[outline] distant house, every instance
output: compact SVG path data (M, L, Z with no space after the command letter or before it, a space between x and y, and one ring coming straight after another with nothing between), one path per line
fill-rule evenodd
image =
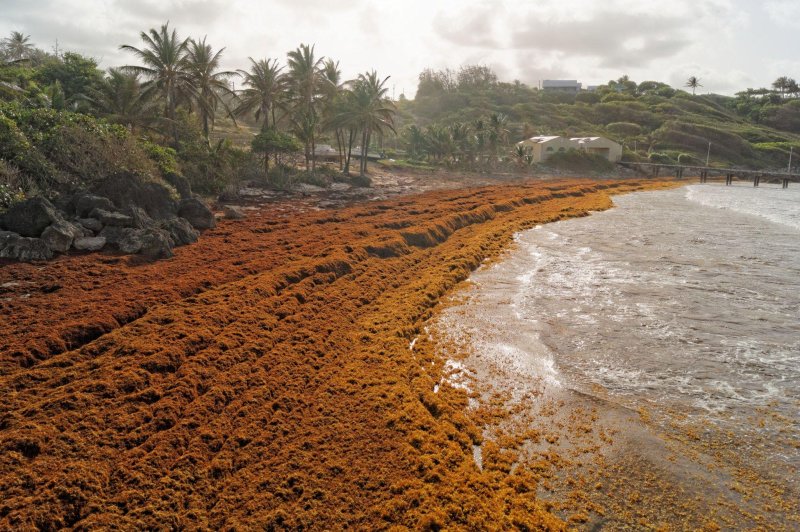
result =
M571 146L568 138L557 136L537 136L522 141L516 144L518 145L530 148L532 159L536 163L545 161L554 153L567 151Z
M612 162L617 162L622 159L623 149L621 145L609 139L602 137L584 137L582 138L571 138L570 143L575 147L582 150L605 157Z
M315 148L314 153L315 157L319 160L338 160L339 156L339 152L331 146L326 144L318 144Z
M532 159L535 163L544 162L555 153L567 151L571 149L582 150L592 153L602 155L612 162L618 162L622 156L622 145L603 137L591 137L569 138L558 136L537 136L518 142L517 145L529 148Z
M574 93L576 94L581 91L582 84L576 80L544 80L542 84L543 90L551 92L559 92Z

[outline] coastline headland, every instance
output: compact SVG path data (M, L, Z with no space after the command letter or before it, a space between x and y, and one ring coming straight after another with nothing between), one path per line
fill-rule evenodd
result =
M0 493L0 528L255 528L386 528L396 525L433 530L453 526L471 529L566 527L536 495L540 480L535 468L511 468L506 454L485 452L480 469L473 460L473 446L482 439L480 421L467 413L468 395L461 387L444 384L433 392L447 370L433 343L421 334L440 301L482 263L500 254L520 229L609 208L612 194L676 186L674 182L631 180L600 181L572 179L429 192L333 210L303 210L287 202L270 203L241 221L223 221L196 244L179 249L172 260L144 263L110 254L65 256L46 264L6 264L0 268L3 326L0 332Z

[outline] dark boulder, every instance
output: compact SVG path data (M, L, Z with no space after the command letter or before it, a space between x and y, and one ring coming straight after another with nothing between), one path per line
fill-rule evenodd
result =
M151 228L149 229L130 229L118 240L117 245L120 251L127 254L140 254L152 259L169 258L173 256L169 234L165 231L159 229Z
M178 211L179 216L186 219L195 229L208 229L216 227L216 221L213 212L202 202L195 198L181 200Z
M241 207L229 205L224 205L223 210L224 218L234 220L238 220L245 219L246 215L244 211Z
M148 229L142 237L142 246L139 253L151 259L165 259L174 256L173 250L169 235L165 231L156 229Z
M73 247L77 250L82 251L99 251L106 245L107 241L105 237L101 237L84 237L76 238L73 243Z
M108 244L116 245L129 234L138 230L135 229L111 226L105 226L100 233L96 236L100 236L106 238Z
M23 262L42 261L48 260L53 257L53 253L48 247L42 239L34 238L24 237L14 233L9 234L5 233L0 239L2 243L0 251L0 258L7 258Z
M20 235L16 233L8 231L4 231L0 230L0 251L12 240L19 238Z
M96 219L105 226L120 227L131 227L134 225L134 221L132 217L119 212L107 211L103 209L96 208L90 213L90 217Z
M12 205L2 217L2 221L1 226L24 237L39 237L45 229L55 222L63 220L63 217L47 199L40 197L35 197Z
M132 173L123 172L113 175L99 183L95 188L94 193L108 198L118 207L123 209L132 205L144 209L151 218L159 220L174 217L177 213L177 206L168 188L160 183L146 180Z
M160 225L169 235L174 246L178 246L187 245L195 242L199 239L199 234L185 218L174 218L168 220L162 221Z
M125 213L127 215L132 219L132 227L141 229L153 227L155 225L153 220L143 208L131 205L126 208Z
M80 225L86 229L91 231L96 234L102 230L104 226L102 222L94 218L79 218L77 221Z
M192 197L191 187L189 181L183 176L179 174L169 172L164 175L164 180L175 188L182 199L187 199Z
M95 209L100 209L106 211L112 212L117 209L109 198L91 194L82 194L75 197L73 201L75 213L79 218L86 218Z
M47 227L41 234L41 239L51 251L56 252L64 253L68 251L72 245L75 238L80 238L84 236L84 229L78 225L62 220L60 220Z
M126 254L138 254L142 247L142 238L145 230L132 229L125 232L122 237L118 239L117 244L120 251Z

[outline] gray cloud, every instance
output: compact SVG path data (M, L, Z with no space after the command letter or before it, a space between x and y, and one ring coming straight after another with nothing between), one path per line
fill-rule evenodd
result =
M553 20L543 16L539 10L520 13L511 13L498 9L479 12L453 20L440 13L434 20L434 28L443 39L455 45L521 51L559 52L571 56L598 57L601 67L610 68L642 67L655 60L675 55L692 43L688 33L694 26L688 18L675 15L621 13L617 11L603 10L591 12L589 18ZM505 28L506 42L496 36L495 28L499 26Z
M586 83L614 79L625 73L637 80L650 79L669 81L703 71L705 89L730 91L731 79L725 72L744 72L734 83L746 82L755 86L768 85L778 74L800 78L796 65L795 32L787 26L787 18L796 19L797 0L767 0L762 4L744 0L585 0L533 0L513 3L508 0L409 0L356 0L334 6L327 0L1 0L0 37L15 29L31 35L34 44L48 51L58 39L60 48L95 57L106 67L129 63L133 56L119 50L119 44L140 45L139 32L169 21L182 36L207 37L214 47L225 47L225 68L246 68L248 56L284 58L287 51L302 43L317 43L317 53L340 60L346 78L373 67L411 94L419 72L425 67L442 68L477 63L493 66L503 80L519 79L532 84L543 78L577 78Z

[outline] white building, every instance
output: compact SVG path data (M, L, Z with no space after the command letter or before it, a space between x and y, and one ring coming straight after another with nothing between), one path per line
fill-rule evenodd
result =
M571 149L582 150L603 156L612 162L618 162L622 157L622 145L603 137L591 137L569 138L558 136L537 136L518 142L517 145L529 148L533 161L537 163L545 161L555 153L567 151Z
M572 93L576 94L581 91L582 84L576 80L544 80L542 85L543 90L548 91Z
M577 148L594 154L601 155L612 162L617 162L622 159L623 149L621 145L609 139L602 137L584 137L582 138L571 138L570 143Z

